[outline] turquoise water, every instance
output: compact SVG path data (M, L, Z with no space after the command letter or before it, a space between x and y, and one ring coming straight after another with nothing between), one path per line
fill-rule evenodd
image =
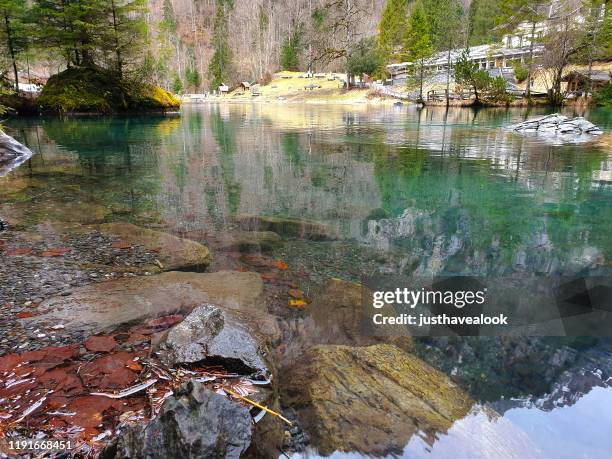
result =
M232 236L231 217L242 213L313 220L328 225L340 234L338 242L288 241L273 254L289 263L289 270L314 288L331 276L358 281L364 275L387 273L422 275L449 273L507 275L518 271L536 274L568 274L611 267L612 259L612 109L593 109L585 115L606 133L589 143L561 146L538 137L523 137L502 127L545 112L517 110L417 109L410 107L235 105L187 107L181 117L137 118L20 119L6 122L8 132L34 151L32 159L0 181L0 213L4 201L23 201L26 227L48 218L49 202L78 202L111 210L103 218L108 221L128 221L160 228L214 245ZM518 429L536 450L577 451L563 448L564 435L553 445L544 440L547 430L559 433L568 428L568 419L583 429L598 432L612 419L591 419L581 407L597 396L598 403L612 403L609 389L589 393L548 412L519 403L500 417L513 428L490 424L499 436L508 439ZM484 387L466 376L466 387L477 402L491 403L501 397L543 397L555 381L552 377L537 385L539 365L530 367L528 376L507 375L484 358L467 371L499 378ZM442 454L467 441L464 433L475 426L466 418L432 447L411 442L406 451ZM610 440L598 434L583 440L584 457L601 457L601 451L612 451ZM423 357L450 374L452 366L440 356L423 353ZM233 260L218 255L213 268L233 267ZM493 422L485 415L474 415L481 423ZM573 410L569 418L554 414L568 411ZM577 457L559 453L548 457Z

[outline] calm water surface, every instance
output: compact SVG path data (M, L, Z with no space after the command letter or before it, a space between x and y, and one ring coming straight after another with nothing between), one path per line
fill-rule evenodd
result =
M447 273L502 275L519 271L536 274L562 274L612 266L612 110L593 109L586 116L604 129L605 134L592 142L562 147L535 137L523 137L500 128L545 112L517 110L452 110L403 107L369 108L365 107L266 105L188 106L180 118L105 118L13 120L6 124L9 132L36 153L30 161L0 181L1 188L27 179L45 194L29 202L46 200L83 201L113 209L108 219L153 225L212 244L231 236L227 225L231 215L250 214L308 219L328 224L340 232L340 243L290 241L277 253L293 268L307 273L314 286L332 276L355 280L366 274L393 273L421 275ZM612 438L602 434L612 422L612 396L607 383L571 386L549 406L541 400L551 396L550 380L541 385L521 379L508 385L501 375L495 390L472 382L465 386L478 403L472 412L431 444L414 437L405 449L408 457L604 457L612 453ZM500 370L484 361L467 372L501 374ZM612 369L612 357L602 350L591 362ZM422 356L449 373L452 369L426 351ZM39 211L31 216L33 223L45 216ZM216 268L224 267L220 256Z

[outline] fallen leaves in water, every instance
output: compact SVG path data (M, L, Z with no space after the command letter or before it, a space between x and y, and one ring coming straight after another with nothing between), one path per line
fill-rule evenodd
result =
M62 256L67 253L71 251L71 249L67 248L63 248L59 247L61 248L50 248L44 251L40 252L39 256L44 257L57 257Z
M289 289L288 291L288 295L293 298L296 299L304 299L305 295L303 291L298 289Z
M19 312L15 314L15 317L19 319L29 318L34 316L35 315L31 312L30 312L24 311L26 312Z
M289 302L289 306L296 308L305 308L307 304L307 302L303 300L299 299L290 299Z
M31 254L33 250L32 248L17 248L13 249L10 249L5 252L6 257L7 256L23 256Z
M285 262L281 260L277 260L275 263L275 265L278 269L283 270L289 269L288 268L288 264Z

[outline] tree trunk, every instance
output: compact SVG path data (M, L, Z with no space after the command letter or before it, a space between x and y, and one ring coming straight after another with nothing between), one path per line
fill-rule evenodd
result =
M420 83L419 100L422 104L423 102L423 89L424 69L424 61L425 60L421 59L420 66Z
M533 56L533 52L535 36L535 31L536 23L534 19L531 24L531 33L529 53L528 73L526 94L528 99L531 97L531 90L532 72Z
M119 37L117 19L116 11L115 0L111 0L111 7L113 24L115 47L115 52L117 61L116 63L117 73L120 79L122 76L122 60L119 41Z
M6 33L7 45L11 58L14 75L15 83L15 90L18 94L19 88L18 73L15 55L15 51L13 41L12 28L11 30L10 20L8 16L8 13L5 9L4 13L5 33Z
M452 43L453 42L449 41L447 55L447 68L446 89L446 107L449 107L450 98L449 97L450 75L451 67L451 58L450 60Z

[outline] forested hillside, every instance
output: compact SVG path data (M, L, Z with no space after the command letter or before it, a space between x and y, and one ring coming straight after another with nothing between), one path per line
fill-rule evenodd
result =
M22 0L0 0L0 45L2 49L0 68L5 83L14 85L17 75L36 74L52 75L72 66L98 67L112 72L122 79L131 78L156 84L172 92L195 92L217 87L222 81L232 85L242 81L265 81L279 69L324 71L332 70L357 74L366 73L384 77L385 64L400 60L422 61L438 51L497 41L521 21L538 21L547 1L509 0L137 0L33 0L25 4ZM581 37L573 36L566 60L591 61L610 54L609 7L606 21L598 20L604 0L585 0L584 5L588 11L598 12L590 21L588 13Z

